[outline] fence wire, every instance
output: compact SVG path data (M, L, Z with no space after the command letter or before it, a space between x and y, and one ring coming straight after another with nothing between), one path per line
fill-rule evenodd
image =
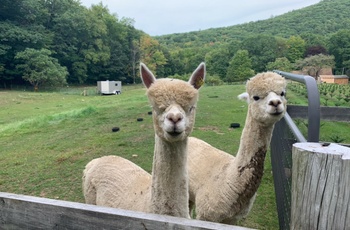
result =
M274 182L274 186L275 190L276 198L277 209L279 222L279 228L285 230L289 230L290 221L291 205L292 167L292 145L297 142L301 142L287 124L286 119L281 119L275 126L271 142L271 159Z

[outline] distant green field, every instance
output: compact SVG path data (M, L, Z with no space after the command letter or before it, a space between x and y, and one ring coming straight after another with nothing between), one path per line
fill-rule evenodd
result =
M151 116L147 114L151 109L145 95L145 89L140 86L124 86L122 95L102 96L96 95L93 87L87 88L89 96L81 96L82 88L67 89L55 92L0 91L0 191L80 202L84 202L81 187L82 172L85 166L90 160L105 155L118 155L128 159L150 172L152 162L154 139L153 126ZM237 152L240 137L246 114L247 107L245 103L237 99L237 95L244 91L244 85L225 85L212 87L206 86L200 90L200 99L198 105L195 128L192 134L223 150L233 154ZM268 154L265 165L265 174L258 192L257 200L249 217L239 224L243 226L260 229L278 229L278 223L270 158ZM336 130L349 129L349 123L342 123ZM231 123L240 123L241 127L237 129L228 128ZM120 127L120 132L112 132L112 127ZM350 137L346 136L346 141L350 144ZM143 117L143 121L136 120Z

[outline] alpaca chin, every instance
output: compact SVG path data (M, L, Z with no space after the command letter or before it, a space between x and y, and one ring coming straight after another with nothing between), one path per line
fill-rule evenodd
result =
M187 136L186 137L185 132L167 132L164 134L164 138L169 142L175 142L184 140Z
M270 115L278 118L279 117L283 117L284 113L284 111L280 111L276 110L277 111L273 111L269 113Z

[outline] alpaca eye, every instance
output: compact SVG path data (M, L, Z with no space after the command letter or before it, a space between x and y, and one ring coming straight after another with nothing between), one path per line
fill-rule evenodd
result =
M195 108L195 106L191 106L189 110L189 112L192 112Z
M280 94L282 97L286 95L286 94L287 93L283 92Z
M253 98L256 102L257 101L261 98L258 96L253 96Z

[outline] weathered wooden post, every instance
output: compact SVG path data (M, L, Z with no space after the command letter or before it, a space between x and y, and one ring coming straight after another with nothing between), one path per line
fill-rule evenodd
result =
M308 229L334 229L338 230L343 229L350 229L350 148L336 144L325 145L321 143L315 143L306 142L302 143L297 143L293 145L292 191L291 218L291 230Z

